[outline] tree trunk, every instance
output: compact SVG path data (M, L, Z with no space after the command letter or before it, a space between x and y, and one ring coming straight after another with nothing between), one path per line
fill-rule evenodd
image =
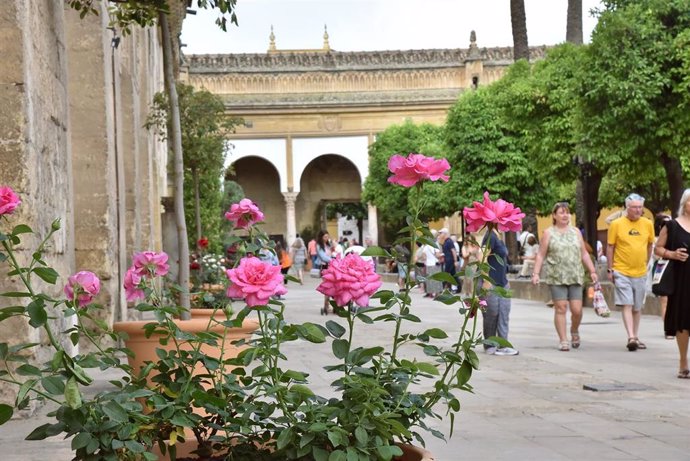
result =
M660 156L660 160L666 173L669 191L670 201L669 208L671 211L673 216L676 217L678 208L684 188L683 174L682 172L680 160L678 158L669 156L667 152L662 152Z
M510 2L512 31L514 48L514 60L525 59L529 61L529 52L527 32L524 0L511 0Z
M181 288L179 299L180 305L186 310L180 315L183 320L190 320L190 298L188 290L190 276L189 271L189 258L188 237L184 209L184 169L181 135L181 127L178 96L174 77L172 43L167 16L164 12L159 12L159 20L162 36L162 41L165 83L170 105L171 125L171 133L169 133L169 139L172 144L174 172L174 206L176 218L179 257L178 266L178 283Z
M583 17L582 0L568 0L567 20L566 31L566 42L581 45L583 42Z
M196 232L197 236L196 241L199 242L203 236L202 233L202 226L200 209L199 176L199 172L197 168L194 168L192 171L193 178L194 196L195 216Z

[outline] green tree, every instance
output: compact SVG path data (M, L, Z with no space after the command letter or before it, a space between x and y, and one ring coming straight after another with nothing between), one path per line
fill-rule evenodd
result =
M197 242L203 236L209 237L211 242L218 242L220 238L222 198L221 185L225 159L225 140L227 133L233 131L239 120L225 115L225 108L222 99L206 90L195 90L191 85L177 83L177 91L179 100L184 169L185 173L185 215L187 222L195 222ZM154 98L152 110L147 122L148 126L156 128L165 139L170 122L170 105L166 93L157 93Z
M531 162L526 154L527 148L524 134L514 130L505 108L513 99L517 84L524 77L517 75L529 70L529 65L523 61L516 64L520 70L489 86L462 95L449 111L445 129L445 138L450 162L453 167L451 171L451 193L456 199L459 207L467 206L481 197L484 191L488 191L516 204L524 210L543 210L552 202L555 192L550 181L544 179L535 163Z
M388 167L389 158L395 154L406 156L410 153L419 153L429 156L444 157L442 134L444 128L429 124L422 124L418 125L409 120L400 125L393 125L379 134L369 150L369 171L362 194L362 203L371 203L377 207L379 218L385 228L390 229L402 228L409 205L409 189L394 185L387 181L390 174ZM442 190L442 182L429 183L425 189L425 194L428 205L425 209L425 215L421 219L432 219L451 214L457 209L455 197Z
M621 178L636 178L660 164L664 169L670 197L667 206L673 210L679 201L684 181L680 160L688 155L690 132L690 120L688 84L689 78L690 0L650 0L622 1L606 1L588 49L588 61L584 72L581 92L583 104L583 135L591 141L602 160L609 161Z

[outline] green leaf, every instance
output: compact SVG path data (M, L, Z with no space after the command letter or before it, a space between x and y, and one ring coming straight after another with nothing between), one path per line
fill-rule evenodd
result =
M325 335L323 331L316 325L308 322L298 326L298 331L301 337L310 342L315 343L321 343L325 342Z
M39 380L33 379L29 379L23 383L20 387L17 395L14 401L18 404L21 403L26 397L29 392L31 391L38 381Z
M295 392L305 397L310 397L315 395L311 389L304 385L300 384L295 384L290 387L290 391Z
M458 386L461 386L465 384L470 380L472 373L473 368L469 360L465 360L460 367L457 372L456 377Z
M382 248L377 246L368 246L361 254L361 256L371 256L386 257L388 258L392 256L389 252Z
M346 461L359 461L359 455L357 451L354 447L347 447L346 450Z
M79 389L79 385L74 377L70 377L67 382L65 386L65 392L64 394L66 403L73 409L77 409L81 407L82 403L81 394Z
M5 293L0 293L0 296L5 297L31 297L31 294L27 292L3 292Z
M41 370L36 367L32 365L28 364L24 364L19 367L16 370L19 375L26 376L41 376Z
M332 350L335 357L339 359L343 359L347 356L349 348L349 344L347 340L343 339L335 339L332 344Z
M87 432L81 432L75 436L72 440L71 445L72 450L76 450L88 446L92 439L92 435Z
M49 267L37 267L32 270L35 274L47 283L51 284L55 284L59 275L55 270Z
M48 431L52 424L43 424L32 431L25 439L26 440L34 441L39 440L43 440L49 436Z
M361 426L358 426L355 430L355 437L361 446L362 445L366 446L367 443L369 438L367 432L365 428Z
M12 235L18 235L28 233L33 233L32 229L27 225L25 224L20 224L16 226L15 226L12 231Z
M13 414L13 407L9 405L5 404L0 404L0 425L1 425L10 420Z
M453 285L457 284L457 282L453 276L446 272L438 272L434 274L433 274L427 278L429 279L437 281L449 283L449 284Z
M435 376L440 374L436 366L430 363L424 362L417 362L415 364L419 370L425 373L430 374Z
M59 377L55 376L48 376L41 379L41 384L46 391L50 394L55 395L63 395L65 387L64 382Z
M128 416L127 412L120 404L115 401L110 400L103 408L103 411L108 417L114 421L123 423L128 421Z
M335 450L328 456L328 461L347 461L346 455L344 451L340 450Z
M314 446L312 447L312 452L314 459L314 461L329 461L329 453L327 450Z
M281 432L278 437L277 442L277 448L280 450L286 447L292 440L292 431L289 427L288 429L281 431Z
M444 339L448 337L447 333L443 330L438 328L430 328L432 329L428 329L423 333L425 334L432 338L439 339Z
M29 323L33 328L38 328L46 324L48 318L43 299L36 299L28 305L26 310L29 315L30 319Z
M341 338L346 332L346 329L338 323L332 320L330 320L326 322L326 327L333 337L337 338Z

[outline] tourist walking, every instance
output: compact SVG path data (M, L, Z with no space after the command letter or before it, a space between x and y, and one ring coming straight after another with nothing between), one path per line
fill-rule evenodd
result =
M544 230L534 265L534 270L532 276L532 283L536 285L540 283L540 274L542 267L546 267L545 281L549 287L554 308L554 324L559 340L558 350L563 351L569 351L571 347L576 349L580 347L581 342L579 328L582 318L582 308L584 273L584 267L589 272L592 282L596 283L598 278L594 264L586 248L581 232L571 224L571 214L568 204L564 202L559 202L552 208L552 226ZM570 331L571 339L569 343L566 333L568 308L569 306L571 324Z
M306 265L307 255L307 250L304 243L303 239L298 234L295 239L291 246L290 255L294 269L300 284L303 285L304 274L304 270Z
M330 236L326 231L320 231L317 237L317 246L316 244L317 256L315 266L321 271L325 270L328 266L332 258ZM325 295L323 306L320 311L321 315L327 315L329 311L329 297Z
M443 256L443 261L442 270L450 275L455 279L457 254L455 249L455 245L450 236L449 230L446 228L441 228L438 233L438 237ZM443 286L451 291L453 290L453 286L449 282L444 282Z
M657 242L658 237L654 242L652 252L652 256L649 260L647 266L646 291L647 294L652 293L652 282L655 262L659 259L656 255L655 247ZM654 229L656 237L660 235L661 231L672 218L664 213L659 213L655 216L654 223ZM668 296L656 296L659 301L660 310L663 326L668 299ZM665 335L666 339L675 339L675 335Z
M632 192L625 200L625 211L623 215L611 222L608 232L607 262L609 280L615 284L615 304L621 306L623 322L628 338L626 346L629 351L648 348L639 338L639 327L642 308L645 300L647 263L650 257L654 236L653 222L643 216L644 197Z
M540 246L535 236L529 233L525 242L522 246L522 267L518 278L529 278L533 274L537 255L539 251Z
M688 247L690 247L690 189L686 189L682 195L676 219L667 223L662 229L655 247L655 253L658 257L672 260L675 280L674 291L668 298L668 303L664 320L665 334L675 336L679 353L679 365L678 378L685 379L690 379L690 369L688 365L688 348L690 325L690 274L690 266L687 262L688 258Z
M498 231L495 229L490 231L484 236L482 245L489 253L486 260L490 267L489 274L490 281L484 280L481 287L487 292L486 301L487 305L483 315L483 334L485 339L495 336L508 340L510 310L511 312L511 298L500 296L493 288L498 287L509 290L509 283L507 277L507 268L508 252L506 246L499 236ZM517 355L519 351L510 347L502 347L498 348L485 344L485 351L490 354L501 355Z
M425 293L424 297L435 298L437 294L441 292L443 288L441 282L428 278L432 275L441 271L441 269L438 257L440 255L440 251L438 247L426 243L421 246L421 260L424 265L424 275L425 279L424 286Z
M307 250L309 254L312 266L312 269L318 269L318 265L317 258L318 260L317 249L317 240L315 239L311 239L308 244L307 249Z

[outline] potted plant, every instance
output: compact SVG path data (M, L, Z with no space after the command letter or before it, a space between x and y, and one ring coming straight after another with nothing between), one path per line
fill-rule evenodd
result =
M279 267L257 256L270 252L255 224L263 218L255 205L246 198L234 207L233 221L250 235L235 267L227 270L228 297L242 299L244 306L222 323L235 327L250 317L258 320L258 330L236 357L225 356L223 338L214 332L188 333L173 319L178 310L161 291L161 256L155 253L133 265L141 279L129 285L143 300L136 308L154 313L155 319L145 328L171 347L157 349L156 358L138 369L120 362L118 355L127 349L97 347L94 353L70 356L57 341L51 342L55 354L44 366L23 365L20 375L9 370L0 379L17 384L21 393L13 405L0 405L0 422L5 422L16 408L21 408L30 399L52 399L58 404L55 423L37 428L29 437L37 439L61 433L72 436L76 459L156 459L159 455L177 460L190 442L198 459L269 460L333 461L338 460L421 460L425 454L411 454L409 443L424 444L424 433L443 437L427 423L442 417L437 404L443 405L453 427L455 413L461 409L458 391L471 391L469 381L480 360L473 349L484 340L510 345L500 338L481 338L477 330L477 312L484 306L481 284L472 283L475 291L466 297L445 292L436 300L457 309L458 317L450 334L442 329L421 327L415 334L409 331L423 322L411 302L410 291L417 282L407 277L402 291L380 290L381 281L372 264L355 253L332 260L317 289L330 299L337 316L320 325L313 323L291 324L285 316L285 304L277 297L286 291ZM80 273L70 278L65 291L68 299L57 299L33 290L31 275L48 275L38 250L24 266L16 260L13 247L26 229L20 226L0 237L11 276L20 277L27 290L10 295L27 299L29 304L0 310L0 322L12 316L23 316L54 339L49 323L45 322L47 305L77 319L71 336L82 336L100 345L97 334L116 339L119 335L100 322L97 333L83 327L83 318L93 318L93 300L98 284L94 276ZM421 192L428 181L447 180L448 161L411 153L407 158L396 155L390 159L391 182L410 188L412 211L397 243L433 242L429 228L418 219L423 208ZM310 388L308 373L286 367L285 344L301 339L330 349L334 359L324 369L333 377L330 395L318 395ZM483 226L512 230L523 214L510 204L490 202L488 196L465 216L474 228ZM91 382L86 370L93 367L120 369L123 377L113 382L113 388L90 397L82 391ZM357 345L354 332L381 321L391 325L391 338L372 348ZM466 277L487 278L488 264L481 260L468 268ZM6 362L22 361L22 345L4 346ZM363 256L395 257L381 248L370 247ZM219 354L210 354L203 346L217 347ZM442 282L449 277L442 273L432 276Z

